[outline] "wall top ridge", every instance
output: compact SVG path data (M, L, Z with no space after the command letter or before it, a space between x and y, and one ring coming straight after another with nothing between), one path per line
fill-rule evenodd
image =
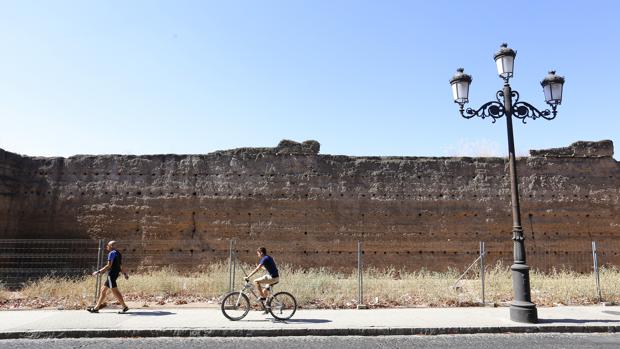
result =
M145 160L172 161L178 161L190 158L200 159L218 157L232 157L241 160L250 160L273 156L303 156L316 157L323 161L344 162L354 161L359 162L366 162L435 161L454 161L467 163L482 162L494 163L506 161L504 157L446 156L359 156L320 154L320 143L314 140L309 140L301 143L289 140L283 140L275 147L247 147L225 150L220 150L205 154L161 154L139 155L117 154L85 155L74 155L66 158L62 157L47 157L23 155L7 151L0 148L0 161L30 160L51 162L69 160L70 162L93 161L104 159ZM529 151L529 156L539 158L612 158L614 154L614 148L612 140L602 140L600 141L580 141L574 142L570 146Z
M573 143L567 147L553 148L538 150L530 150L530 156L535 157L573 158L592 158L613 157L614 153L614 148L612 140L602 140L600 141L578 141Z

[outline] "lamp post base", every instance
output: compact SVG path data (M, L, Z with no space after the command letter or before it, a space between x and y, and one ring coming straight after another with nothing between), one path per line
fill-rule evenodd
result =
M530 302L514 301L510 306L510 317L511 321L519 322L524 323L531 323L533 324L538 323L537 309L535 304Z

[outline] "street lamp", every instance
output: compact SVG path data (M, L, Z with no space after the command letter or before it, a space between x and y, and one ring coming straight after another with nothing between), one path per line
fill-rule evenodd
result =
M513 321L529 323L537 323L538 319L536 305L531 302L529 268L526 263L526 257L523 230L521 223L518 186L512 120L513 116L525 123L527 118L536 119L540 117L549 120L555 119L557 112L556 107L561 104L564 78L555 74L555 71L550 71L541 83L544 93L546 102L552 109L539 110L527 102L519 101L519 93L511 89L509 79L513 77L516 52L503 43L494 57L499 75L504 81L503 89L496 92L496 101L487 102L477 109L467 108L463 106L469 101L469 87L472 81L471 76L465 73L461 67L450 81L455 103L459 103L461 115L467 119L477 116L483 119L491 117L494 124L501 116L506 116L508 140L508 153L511 187L511 200L513 223L513 248L514 262L511 266L514 296L514 300L510 307L510 317Z

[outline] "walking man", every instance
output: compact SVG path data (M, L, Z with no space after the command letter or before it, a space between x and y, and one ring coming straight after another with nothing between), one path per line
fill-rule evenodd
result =
M117 241L109 241L105 248L109 252L107 260L107 265L103 267L103 268L92 273L93 277L108 270L107 278L101 289L100 296L95 306L87 308L87 311L94 313L98 313L106 298L108 290L110 289L122 307L122 310L118 313L126 313L129 309L125 303L120 291L118 290L116 281L121 272L127 280L129 275L123 270L121 253L115 247Z
M268 255L265 247L259 247L256 252L258 257L260 260L257 267L244 279L249 282L249 278L256 273L262 268L268 272L265 275L254 280L254 283L260 295L260 300L266 300L266 295L265 291L261 285L271 285L275 284L279 282L279 273L277 268L275 262L272 257Z

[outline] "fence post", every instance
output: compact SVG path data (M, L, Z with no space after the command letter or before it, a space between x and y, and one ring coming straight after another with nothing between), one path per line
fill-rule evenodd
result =
M229 279L228 292L232 292L233 287L232 284L232 272L233 266L232 268L233 258L233 239L230 239L229 242L229 267L228 265Z
M358 259L358 300L357 309L367 309L367 306L364 304L363 299L363 273L362 250L362 242L358 241L357 247L358 247L357 251Z
M235 289L236 269L236 264L237 260L236 253L236 240L233 240L232 249L232 287L231 292Z
M99 239L98 244L98 249L96 265L97 270L100 270L102 267L102 260L105 244L104 246L105 241L103 239ZM94 297L94 304L97 304L97 299L98 301L101 285L101 274L97 274L96 279Z
M484 261L485 251L485 245L484 241L480 241L480 264L481 286L482 305L484 306L485 304L485 265Z
M600 285L600 281L599 270L597 253L596 248L596 242L592 240L592 249L593 263L594 273L596 284L598 294L598 298L599 302L603 302L602 295Z

